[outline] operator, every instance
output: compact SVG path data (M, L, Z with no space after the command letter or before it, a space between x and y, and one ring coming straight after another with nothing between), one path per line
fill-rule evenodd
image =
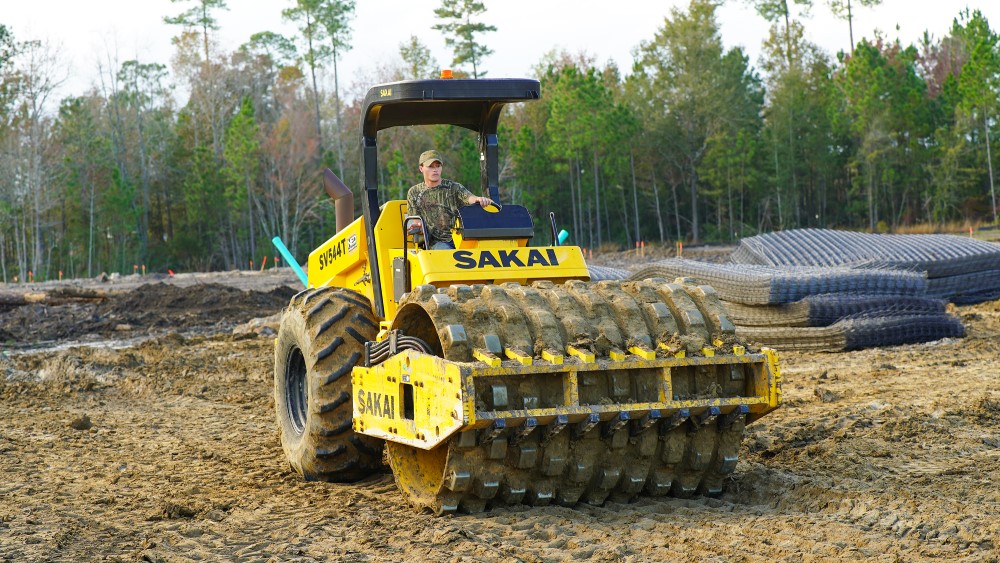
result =
M430 239L427 243L427 248L433 250L455 249L451 234L451 230L458 215L458 209L466 205L478 204L485 207L494 203L490 198L476 196L459 183L446 179L442 179L442 159L437 150L428 150L420 154L418 168L423 176L423 182L412 186L407 192L408 215L419 215L426 224ZM418 229L422 226L420 221L413 221L408 228L412 231Z

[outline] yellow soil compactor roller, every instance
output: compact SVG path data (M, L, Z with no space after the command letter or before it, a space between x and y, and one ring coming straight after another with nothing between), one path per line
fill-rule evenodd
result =
M373 87L363 100L362 137L364 184L363 216L354 220L350 190L327 170L327 191L338 200L338 232L308 256L308 288L292 299L282 319L275 348L275 403L283 448L293 470L309 480L352 481L378 472L387 459L400 490L413 506L436 513L475 512L497 505L626 501L638 495L719 495L726 477L734 471L744 426L778 407L782 394L777 357L770 349L755 350L738 341L714 290L687 280L591 281L580 247L559 245L551 215L551 244L528 246L536 229L526 208L515 205L463 208L453 231L455 250L428 250L407 231L411 218L405 201L378 202L377 132L397 126L447 123L478 133L481 165L481 193L500 203L497 126L504 105L538 99L539 82L526 79L438 80L394 82Z

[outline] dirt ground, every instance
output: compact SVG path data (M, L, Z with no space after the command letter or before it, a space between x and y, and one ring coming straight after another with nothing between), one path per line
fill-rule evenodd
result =
M501 561L505 562L710 560L721 561L932 560L998 561L1000 548L1000 361L1000 301L955 309L969 331L964 339L837 354L782 353L785 406L747 429L738 469L721 498L653 499L600 506L509 508L472 516L432 517L409 509L388 473L354 484L305 483L289 473L278 440L271 393L273 320L252 321L280 311L297 289L292 274L270 272L128 278L74 284L106 292L104 301L0 307L0 561ZM628 264L629 255L605 259L607 267ZM0 295L25 291L25 286L0 286Z

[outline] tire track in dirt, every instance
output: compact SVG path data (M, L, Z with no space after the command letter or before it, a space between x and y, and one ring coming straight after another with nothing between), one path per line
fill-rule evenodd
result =
M1000 302L957 309L970 331L966 339L839 354L782 354L786 406L747 428L738 468L721 499L647 499L598 507L512 507L472 516L434 518L411 510L386 473L352 484L305 483L292 476L279 446L271 396L273 350L271 337L221 335L190 338L167 334L127 349L83 348L0 356L0 556L3 561L267 560L328 561L643 561L698 558L713 561L889 560L996 560L1000 506L1000 392L996 388L996 358L1000 352Z

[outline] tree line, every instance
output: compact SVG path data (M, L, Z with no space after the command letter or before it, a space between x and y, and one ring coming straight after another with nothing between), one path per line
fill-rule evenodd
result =
M877 36L860 39L849 51L830 55L809 41L804 13L813 0L745 0L772 24L756 66L740 47L725 48L717 19L718 0L691 0L687 8L671 10L653 37L639 39L631 69L599 64L584 53L547 52L532 71L543 87L540 101L511 107L501 121L501 196L532 211L543 243L550 210L575 244L593 248L647 241L730 242L765 231L803 227L831 227L887 232L911 226L997 222L993 162L1000 103L1000 49L997 35L980 11L961 10L945 37L924 36L915 46ZM188 8L163 20L177 29L171 63L103 57L96 86L81 94L52 100L60 85L58 52L44 40L23 40L0 22L0 273L4 281L90 276L103 272L239 269L275 254L268 240L279 235L300 259L334 232L333 207L322 193L321 170L330 166L356 191L360 191L359 100L342 94L336 62L350 47L354 0L293 0L281 15L299 29L293 38L263 30L229 53L217 45L218 13L228 9L225 0L171 0ZM379 168L381 197L399 199L417 179L416 156L433 145L446 155L448 176L476 190L480 178L476 138L466 131L439 125L382 132ZM442 0L435 28L454 56L450 63L457 76L487 76L491 26L481 0ZM360 78L369 83L437 77L440 67L423 41L413 35L399 45L398 55ZM826 3L851 26L853 14L880 0L833 0ZM323 77L333 79L333 90L321 87Z

